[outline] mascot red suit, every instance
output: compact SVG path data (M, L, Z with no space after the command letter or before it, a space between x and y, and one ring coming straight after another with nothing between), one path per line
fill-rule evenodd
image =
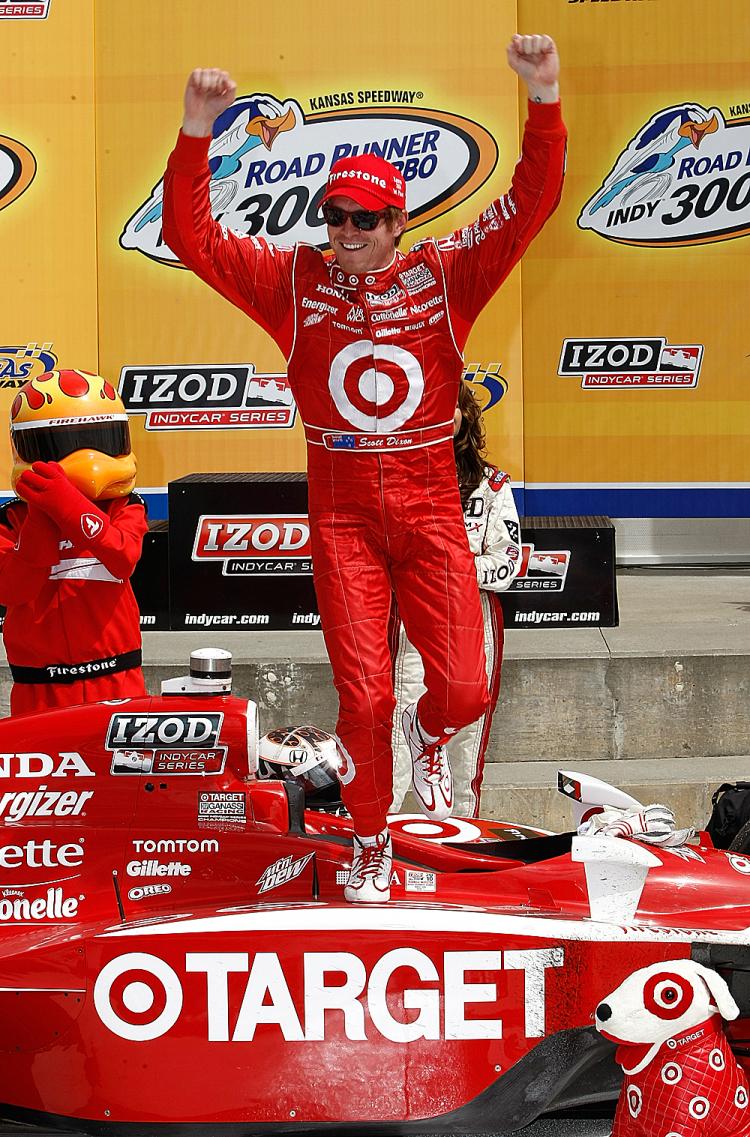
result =
M81 703L146 694L141 667L140 616L129 579L139 559L147 525L144 503L133 491L136 470L125 409L114 387L100 376L76 370L60 370L39 375L20 388L11 408L12 485L18 496L0 508L0 601L7 609L3 633L12 678L11 714L21 714Z

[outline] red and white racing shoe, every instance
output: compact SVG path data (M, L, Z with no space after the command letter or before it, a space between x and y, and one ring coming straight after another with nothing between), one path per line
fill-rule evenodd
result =
M431 819L441 821L452 815L454 801L452 774L446 748L435 739L425 735L419 723L416 702L405 707L402 717L402 727L412 758L412 782L415 795L422 811Z
M354 857L347 884L344 890L345 899L350 902L378 903L390 900L390 883L392 871L392 844L389 832L386 829L373 837L361 838L355 834L353 838L353 849Z

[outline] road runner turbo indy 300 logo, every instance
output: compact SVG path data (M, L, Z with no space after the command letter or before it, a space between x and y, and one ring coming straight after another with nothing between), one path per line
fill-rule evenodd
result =
M0 210L9 205L24 193L34 179L36 172L36 160L31 151L22 143L15 139L0 135Z
M684 103L656 112L621 152L600 188L584 205L577 224L613 241L646 246L699 244L741 236L750 231L750 119L740 119L727 124L718 108L707 109L698 104Z
M346 107L305 116L296 100L280 101L269 93L241 96L215 121L209 152L211 209L216 220L239 236L262 236L276 243L291 244L300 241L325 248L328 236L318 209L330 167L339 158L366 153L379 154L401 169L407 184L409 227L429 221L472 195L488 179L497 162L497 144L487 130L471 120L438 110L419 110L412 106L354 110ZM169 265L179 263L162 238L163 182L159 182L146 202L140 206L126 224L120 239L121 245Z

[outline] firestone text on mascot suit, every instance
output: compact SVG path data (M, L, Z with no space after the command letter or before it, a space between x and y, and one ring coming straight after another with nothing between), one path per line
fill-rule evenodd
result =
M133 492L136 473L126 411L114 387L101 376L77 370L60 370L39 375L19 389L11 408L12 485L19 497L0 507L0 602L7 607L3 635L13 682L10 701L11 714L23 714L94 701L146 694L141 665L140 615L129 579L140 557L147 521L143 500Z
M488 701L483 644L483 623L476 574L464 527L453 453L453 421L463 364L462 351L474 321L557 205L562 188L566 135L559 106L557 49L549 36L514 36L508 48L508 63L527 83L530 101L522 151L509 191L489 205L474 224L441 240L427 239L405 253L396 248L407 225L405 182L398 168L373 154L343 158L332 166L321 205L331 254L303 244L277 248L256 237L239 237L211 216L209 149L214 121L235 101L236 85L224 70L194 70L187 83L182 128L164 178L163 238L182 263L263 327L287 357L289 381L306 433L314 579L324 635L339 697L338 736L344 797L355 830L353 866L344 894L349 901L379 902L390 897L391 845L385 818L392 799L391 725L394 703L388 630L394 593L407 634L424 660L426 694L404 712L403 723L412 759L414 790L427 816L445 818L453 808L453 788L444 741L484 712Z

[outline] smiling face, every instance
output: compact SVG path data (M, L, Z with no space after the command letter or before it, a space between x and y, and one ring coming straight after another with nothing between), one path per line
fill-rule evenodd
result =
M394 259L397 239L406 228L407 217L405 213L394 224L382 218L374 230L366 231L357 229L349 215L341 227L327 226L329 243L339 265L345 273L359 274L387 267ZM352 198L345 196L337 196L329 199L331 205L337 206L348 213L360 210L364 207Z

